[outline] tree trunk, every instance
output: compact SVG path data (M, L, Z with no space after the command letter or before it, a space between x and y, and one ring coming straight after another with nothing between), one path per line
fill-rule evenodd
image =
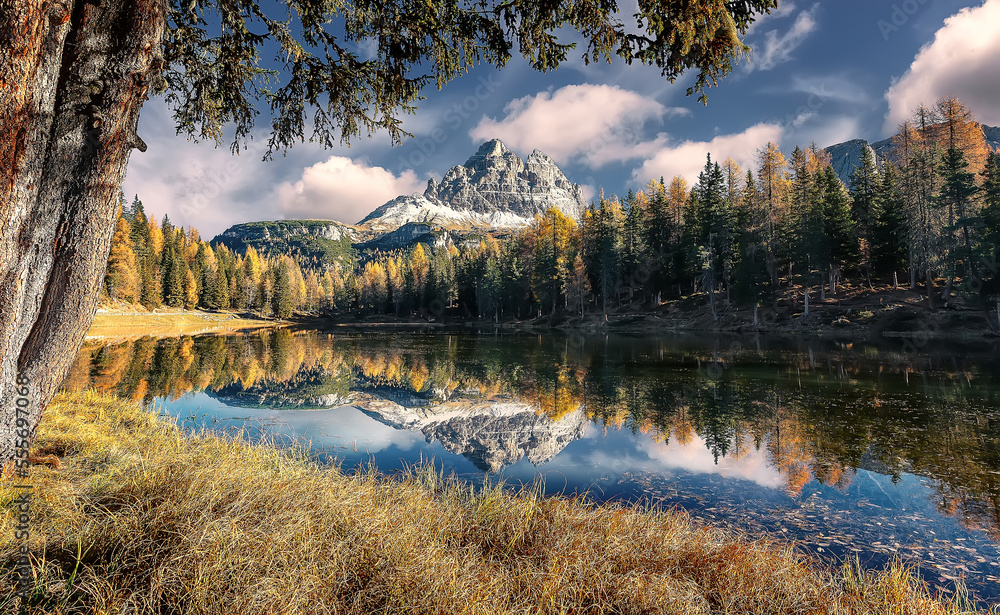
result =
M27 382L30 402L26 409L32 441L44 408L51 400L73 362L93 318L102 284L124 176L131 149L144 147L135 130L146 92L159 70L166 8L161 0L92 3L81 0L0 0L0 85L6 89L0 100L0 123L5 129L0 140L0 320L1 381L3 406L0 422L0 464L15 457L15 383L18 378Z

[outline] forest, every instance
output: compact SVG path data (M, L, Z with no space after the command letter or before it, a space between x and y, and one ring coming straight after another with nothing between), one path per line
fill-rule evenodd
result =
M548 315L582 316L652 308L673 299L701 294L714 319L731 307L754 308L771 308L791 296L809 316L810 304L836 295L846 279L874 290L876 285L920 291L930 308L957 303L992 310L998 293L997 247L1000 243L1000 157L989 147L979 124L961 101L946 97L931 107L920 106L899 128L890 156L877 162L868 147L845 187L824 151L815 146L797 147L787 156L772 142L758 150L755 168L744 169L730 158L720 163L709 156L693 187L681 177L657 180L622 197L600 195L577 222L554 208L522 230L502 238L454 230L438 236L446 240L417 244L404 250L363 254L352 267L336 262L317 263L286 254L260 254L252 248L241 254L203 240L195 229L176 228L165 215L160 223L145 212L139 197L121 210L112 244L105 283L106 298L147 306L248 310L263 316L289 317L293 312L376 314L503 321Z

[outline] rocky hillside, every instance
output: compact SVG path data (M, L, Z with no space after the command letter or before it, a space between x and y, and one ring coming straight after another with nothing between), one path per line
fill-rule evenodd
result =
M213 239L211 243L214 247L225 245L235 252L244 253L251 246L261 254L292 254L323 262L339 261L346 265L354 261L354 243L367 238L365 233L355 228L336 221L328 220L280 220L276 221L254 222L234 225Z
M361 221L360 225L375 230L393 229L409 222L419 222L446 226L513 227L525 225L536 215L554 206L576 218L586 206L580 186L569 181L551 158L536 149L524 162L498 139L485 142L463 165L453 167L445 174L440 183L430 180L425 192L396 198L378 208Z
M829 146L823 149L831 156L831 164L845 185L849 185L851 173L861 163L863 151L867 148L871 149L876 158L877 164L881 165L890 154L893 147L892 137L873 142L862 139L855 139ZM1000 127L981 125L987 146L996 151L1000 150Z

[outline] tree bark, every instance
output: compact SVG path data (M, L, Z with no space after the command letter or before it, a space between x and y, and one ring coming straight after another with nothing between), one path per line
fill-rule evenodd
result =
M25 409L31 426L29 440L33 439L43 412L71 366L94 316L104 274L125 172L131 149L145 147L136 134L139 112L152 79L159 75L166 7L161 0L102 1L98 0L0 0L0 125L6 127L0 141L0 385L3 403L0 419L0 463L5 464L15 457L15 381L27 382L30 403Z

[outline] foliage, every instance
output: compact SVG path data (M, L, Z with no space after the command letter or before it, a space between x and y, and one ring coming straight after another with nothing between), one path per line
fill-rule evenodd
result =
M732 62L750 50L739 40L758 15L778 6L775 0L665 2L661 0L640 0L635 15L625 16L613 0L538 3L525 1L411 2L400 0L304 0L286 3L285 18L276 18L255 0L169 0L163 54L163 76L155 87L165 91L179 130L199 139L223 140L223 126L232 125L234 152L249 139L257 114L254 101L265 100L273 116L267 156L306 138L306 118L313 118L309 139L327 146L384 128L396 144L404 135L399 113L412 113L423 88L433 83L439 88L482 62L502 69L510 60L515 47L534 69L548 72L563 63L577 44L560 39L574 29L584 44L582 56L586 63L617 58L659 68L669 82L693 68L699 72L688 92L701 94L732 69ZM274 68L262 67L264 50L274 53ZM364 57L362 48L371 49L371 57Z
M980 294L998 297L995 249L1000 232L1000 175L995 154L984 160L980 175L973 175L962 148L942 150L938 141L951 134L922 107L897 136L894 157L879 168L867 149L846 190L824 154L814 146L795 149L789 159L771 142L758 152L757 168L746 173L731 159L720 165L709 156L697 182L690 189L681 177L655 181L623 198L600 196L576 222L554 208L537 217L527 228L499 240L480 234L433 232L394 252L368 251L360 264L346 238L333 242L318 236L323 221L258 222L239 225L242 240L226 237L209 246L192 229L184 230L146 219L138 198L125 213L112 248L111 271L119 272L133 250L140 276L140 300L148 306L192 304L211 309L235 308L286 316L297 310L336 311L443 319L449 316L509 321L529 317L584 318L589 310L632 310L703 292L713 316L734 308L776 305L780 294L819 288L820 300L835 298L844 275L862 276L867 284L898 283L900 274L909 273L911 286L922 280L930 291L937 273L950 276L945 293L959 292L970 302ZM306 252L309 241L335 246ZM120 283L109 277L108 292L121 293Z

